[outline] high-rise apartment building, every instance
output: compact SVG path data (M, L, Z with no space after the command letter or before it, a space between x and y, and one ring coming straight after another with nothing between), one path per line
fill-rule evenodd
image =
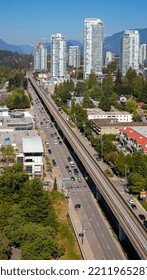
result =
M59 33L58 34L52 35L51 38L51 72L52 78L57 79L64 79L66 76L66 68L67 60L66 45L66 41L65 37L61 36L63 35Z
M73 66L75 68L79 68L80 66L80 51L79 46L70 46L69 49L69 66Z
M145 60L147 60L147 44L142 44L141 46L140 44L139 55L139 63L142 65L144 65Z
M125 75L127 71L130 67L134 70L138 71L139 67L139 34L137 30L126 30L121 38L120 53L120 71L121 71L123 76Z
M107 66L109 62L110 64L114 59L114 54L112 52L108 51L107 51L105 55L105 64L104 62L105 66Z
M103 22L101 19L93 18L85 18L84 25L84 79L86 79L89 75L92 71L93 72L97 75L101 73L102 72L103 60L103 55L104 35L104 27Z
M43 44L42 43L38 43L38 45L34 47L34 70L40 71L45 70L47 70L47 48L43 46Z

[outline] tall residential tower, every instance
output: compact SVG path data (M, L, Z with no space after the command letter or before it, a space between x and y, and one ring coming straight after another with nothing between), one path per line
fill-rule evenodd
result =
M73 66L75 68L79 68L80 66L80 51L79 46L70 46L69 49L69 66Z
M66 76L66 65L67 61L66 44L66 39L62 35L58 33L59 34L52 35L51 38L51 72L52 78L57 79L64 79Z
M86 79L89 75L92 71L93 72L97 75L101 73L102 72L103 60L103 55L104 35L104 27L103 22L101 19L93 18L86 18L84 22L84 79Z
M40 71L45 70L47 70L47 48L43 46L43 44L42 43L38 43L38 44L39 45L35 46L34 51L34 70Z
M121 38L120 55L120 70L123 76L125 75L127 71L130 67L134 70L138 71L139 67L139 34L137 30L126 30Z

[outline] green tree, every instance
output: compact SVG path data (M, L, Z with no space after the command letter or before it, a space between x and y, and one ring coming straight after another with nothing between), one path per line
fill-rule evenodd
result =
M53 190L56 191L58 190L57 181L56 177L55 176L53 186Z

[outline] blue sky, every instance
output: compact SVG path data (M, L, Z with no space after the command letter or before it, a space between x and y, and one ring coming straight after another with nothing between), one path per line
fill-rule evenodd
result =
M84 18L99 18L103 20L104 24L104 33L106 37L122 30L137 28L147 28L147 0L90 0L48 0L0 0L0 39L12 44L26 44L35 45L40 41L45 42L50 40L51 34L62 33L67 39L71 39L83 41L83 28Z

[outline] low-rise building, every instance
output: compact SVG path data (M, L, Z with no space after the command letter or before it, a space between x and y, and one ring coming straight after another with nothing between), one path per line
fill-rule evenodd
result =
M147 154L147 137L144 137L144 136L133 129L129 127L121 129L118 135L119 139L119 140L126 148L132 152L136 150L140 151L145 154Z
M118 122L118 120L116 119L93 119L95 120L91 120L92 126L93 131L98 135L109 134L115 134L117 135L119 133L120 129L126 127L126 125L134 129L139 132L144 134L145 137L147 134L147 123L139 122L128 122L127 124L124 122Z
M89 109L88 107L87 112L89 121L90 120L97 119L101 120L99 119L109 119L107 120L112 119L117 120L119 122L132 122L132 118L133 118L132 114L129 114L131 113L115 110L117 109L107 112L104 111L99 108L91 108Z
M23 163L24 169L28 174L30 178L38 177L41 179L43 179L44 166L43 161L43 147L42 140L40 136L35 136L31 137L22 137L22 153L20 153L17 157L17 161Z

